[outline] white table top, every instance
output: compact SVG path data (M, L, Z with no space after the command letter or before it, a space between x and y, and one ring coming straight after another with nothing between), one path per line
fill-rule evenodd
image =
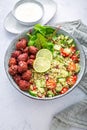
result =
M72 92L65 96L61 98L50 101L40 101L28 98L18 92L12 85L9 81L6 75L4 68L4 58L5 52L12 39L15 38L15 35L9 33L5 31L5 30L3 27L3 23L4 19L8 13L12 10L13 6L18 0L0 0L0 45L0 130L48 130L49 128L50 122L54 114L55 114L58 112L59 112L68 106L76 102L77 102L85 97L85 94L78 88L74 89ZM59 22L74 20L81 19L87 26L87 0L62 0L55 0L58 6L56 15L55 15L53 20L50 21L50 24L54 23Z

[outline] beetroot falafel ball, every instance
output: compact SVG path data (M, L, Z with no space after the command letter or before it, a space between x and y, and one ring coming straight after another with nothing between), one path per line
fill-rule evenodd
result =
M11 57L17 58L21 53L21 51L20 50L16 50L13 52L12 53Z
M19 88L24 91L25 91L29 90L30 84L29 82L24 80L20 80L19 83Z
M23 51L23 53L27 53L28 55L29 51L29 47L27 46Z
M30 55L29 58L31 59L35 59L37 57L34 55Z
M34 59L28 59L27 63L29 66L33 66Z
M21 73L25 72L28 68L27 63L24 61L20 61L18 64L18 72Z
M9 64L8 62L9 66L16 65L17 63L16 59L12 57L9 59Z
M30 46L29 49L29 53L36 55L36 54L38 50L39 49L33 46Z
M8 72L11 74L9 75L15 76L13 75L17 74L18 70L18 66L17 65L13 65L9 67Z
M28 54L27 53L23 53L19 55L17 59L19 61L27 61L28 59Z
M22 79L27 80L25 81L29 81L32 75L32 72L29 70L28 70L22 74Z
M25 49L27 45L27 40L24 38L21 39L17 42L16 47L17 50L21 50L21 51Z
M19 81L21 80L21 76L17 74L13 76L14 81L18 84L16 85L19 85Z

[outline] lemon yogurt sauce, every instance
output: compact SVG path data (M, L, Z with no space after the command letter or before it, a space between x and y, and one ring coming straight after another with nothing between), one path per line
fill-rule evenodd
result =
M38 20L42 17L43 11L41 7L36 3L32 3L29 2L21 4L16 8L15 13L15 17L19 20L23 22L33 22Z

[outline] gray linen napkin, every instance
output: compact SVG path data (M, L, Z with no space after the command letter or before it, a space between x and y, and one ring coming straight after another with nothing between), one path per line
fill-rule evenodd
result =
M75 104L69 107L57 114L55 114L51 122L50 129L51 130L70 130L71 128L72 127L79 128L83 130L87 130L87 71L86 71L84 76L79 85L78 86L84 93L85 91L86 97L86 98L78 103ZM62 28L66 31L72 34L81 44L82 45L86 55L86 59L87 57L87 26L82 23L81 20L76 20L78 21L67 22L56 24L56 26L61 25ZM87 63L86 61L86 65L87 67ZM87 62L87 59L86 60Z

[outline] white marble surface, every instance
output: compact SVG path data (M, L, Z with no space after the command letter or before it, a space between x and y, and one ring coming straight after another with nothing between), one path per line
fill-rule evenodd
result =
M3 23L4 19L8 13L12 10L13 6L18 0L0 0L0 130L49 130L50 122L52 118L55 113L59 112L68 106L76 102L77 102L85 97L85 94L78 88L74 89L72 92L65 96L61 98L50 101L40 101L28 98L18 92L10 83L6 75L4 68L4 58L5 52L8 46L12 40L15 36L15 35L9 33L5 31L5 30L3 27ZM50 24L58 22L59 22L81 19L87 26L87 0L55 0L58 6L56 14Z

